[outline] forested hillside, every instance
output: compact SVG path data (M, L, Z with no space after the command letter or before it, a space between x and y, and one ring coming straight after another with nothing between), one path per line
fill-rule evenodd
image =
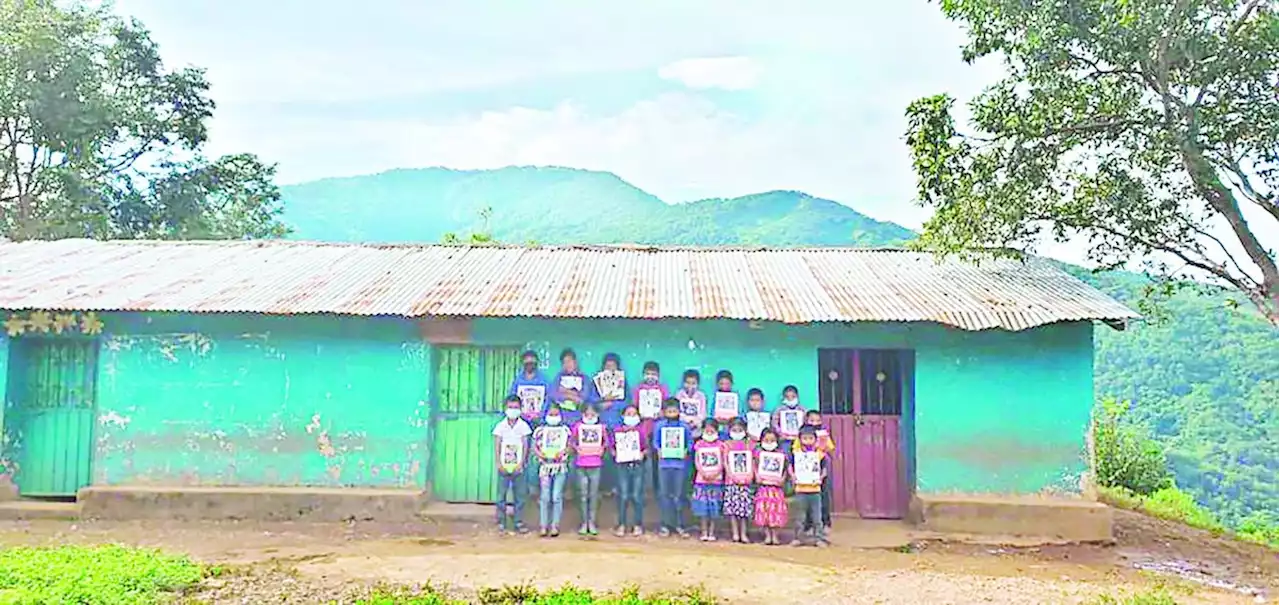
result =
M893 246L913 237L913 232L895 224L873 220L841 204L795 192L771 192L731 199L716 199L669 205L612 174L560 168L508 168L490 171L461 171L442 169L398 170L371 176L324 180L284 188L285 218L298 238L339 241L437 242L446 234L485 230L505 242L811 245ZM1185 291L1165 303L1167 321L1135 325L1122 332L1104 328L1097 329L1097 393L1133 402L1133 420L1147 423L1165 445L1179 485L1231 523L1256 514L1275 522L1277 505L1278 385L1277 330L1254 315L1248 303L1235 308L1226 295ZM1136 305L1146 278L1126 273L1092 274L1076 267L1076 273L1116 297ZM479 218L485 208L492 209L487 226Z

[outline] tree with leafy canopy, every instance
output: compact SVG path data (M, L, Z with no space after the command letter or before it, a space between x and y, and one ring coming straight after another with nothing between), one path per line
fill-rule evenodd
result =
M941 0L943 15L966 26L969 40L962 54L967 63L988 56L1002 58L1007 75L968 103L973 128L962 132L953 116L953 99L943 94L919 99L908 106L908 136L921 204L936 209L917 245L940 253L970 256L1029 253L1046 234L1061 242L1080 236L1089 243L1089 259L1101 268L1118 268L1137 258L1165 290L1188 278L1241 291L1273 325L1277 322L1278 277L1274 251L1258 235L1277 231L1277 13L1275 3L1255 0Z
M121 19L104 6L41 0L0 0L0 238L16 240L74 237L104 238L227 239L281 236L288 231L278 219L281 208L279 191L273 181L275 168L246 153L209 160L200 153L208 136L206 123L215 109L204 72L198 68L166 69L146 29L138 21Z

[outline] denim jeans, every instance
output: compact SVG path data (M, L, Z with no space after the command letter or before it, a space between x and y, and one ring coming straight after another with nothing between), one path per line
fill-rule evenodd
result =
M645 480L647 476L647 461L639 461L615 465L618 483L617 505L618 509L618 524L623 527L630 526L639 527L643 526L643 515L645 487ZM633 516L627 517L629 509ZM634 522L628 524L629 517Z
M832 488L831 481L829 478L823 481L821 491L821 519L824 526L832 526L831 516L832 512ZM807 522L803 528L807 531L813 528Z
M507 473L499 470L497 477L498 485L498 495L495 503L496 521L499 526L506 526L508 499L509 497L514 510L511 519L513 528L522 526L522 517L525 500L526 484L522 473Z
M600 467L593 468L577 468L578 482L578 495L581 508L582 520L584 524L596 524L599 501L601 471Z
M540 480L539 475L540 461L535 457L531 456L526 465L523 476L526 486L527 493L530 498L539 490Z
M564 471L549 475L541 475L540 480L540 494L539 498L540 510L540 528L556 527L560 525L563 512L563 505L564 487L568 476L567 472Z
M815 538L820 539L825 539L825 526L822 522L822 492L796 493L794 497L795 504L799 509L796 520L797 540L806 529L811 527Z
M677 468L659 468L659 498L662 527L674 530L682 529L682 506L686 497L684 494L685 486L688 480L688 471L684 466Z

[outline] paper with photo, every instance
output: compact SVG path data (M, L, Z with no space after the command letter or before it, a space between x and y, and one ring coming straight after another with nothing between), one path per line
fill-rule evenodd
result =
M521 385L517 387L516 394L520 399L521 403L522 414L527 417L540 415L546 394L544 385Z
M746 417L748 434L754 439L759 439L764 429L768 427L771 420L769 412L759 411L748 411Z
M500 448L500 466L507 473L514 472L519 466L523 456L523 444L518 442L502 442Z
M757 475L760 479L771 481L775 484L780 484L783 478L785 461L785 454L778 452L760 452L758 462Z
M621 400L625 398L625 377L623 372L614 370L616 371L603 371L597 374L594 378L594 382L598 393L601 399Z
M583 377L579 375L561 375L559 382L561 389L572 389L581 392L583 389Z
M599 424L593 425L581 424L578 428L578 437L577 450L579 455L593 456L603 453L603 436L604 426Z
M821 454L818 452L799 452L795 454L795 483L802 485L816 485L821 483Z
M638 390L638 410L641 417L649 419L657 418L660 415L662 403L662 394L660 389L652 388L642 388Z
M716 392L714 403L714 417L718 420L728 420L737 417L739 405L739 397L738 393L732 392Z
M803 422L804 410L800 409L785 409L780 412L780 417L781 433L788 438L792 438L798 435L801 426Z
M643 456L641 445L640 432L635 430L615 432L615 443L616 451L615 456L616 462L621 463L635 462L641 460Z
M685 442L685 429L682 427L664 427L660 429L660 454L662 458L669 459L683 459L687 452L687 445Z

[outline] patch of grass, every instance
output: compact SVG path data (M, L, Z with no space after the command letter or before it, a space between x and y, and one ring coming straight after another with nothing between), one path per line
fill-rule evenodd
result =
M1234 531L1221 523L1212 512L1197 503L1190 494L1175 487L1161 489L1147 496L1138 495L1124 488L1099 487L1099 500L1111 506L1141 512L1156 517L1177 522L1218 535L1225 535L1236 539L1265 545L1275 549L1280 547L1280 533L1274 525L1266 523L1245 524Z
M1118 596L1102 595L1087 602L1086 605L1178 605L1172 596L1160 588L1141 592L1123 594Z
M636 587L632 586L613 593L599 594L587 589L568 585L552 590L540 590L526 583L479 590L475 603L482 605L712 605L720 602L699 587L671 592L644 594ZM365 599L358 601L358 605L466 605L468 601L453 599L442 592L431 588L416 592L402 588L378 587Z
M154 603L166 593L182 590L194 585L204 576L204 570L185 556L170 555L154 550L134 548L116 545L96 546L67 546L54 547L19 547L0 550L0 603L47 604L121 605Z

